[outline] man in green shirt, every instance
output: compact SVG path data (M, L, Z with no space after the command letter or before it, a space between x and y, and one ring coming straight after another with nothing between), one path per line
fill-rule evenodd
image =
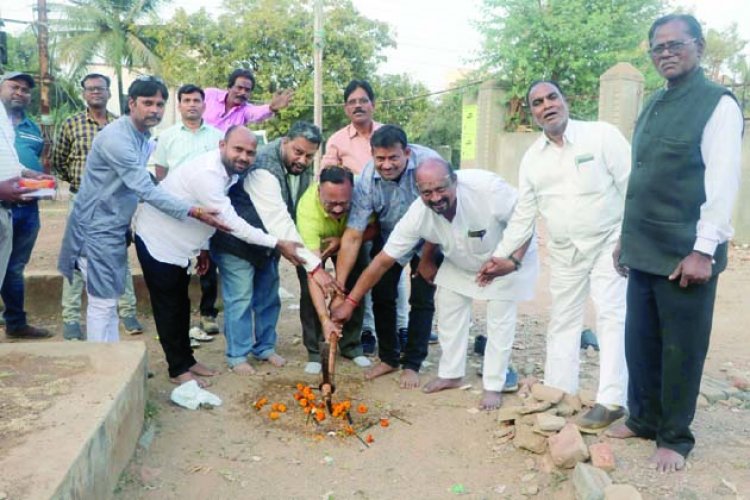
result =
M341 236L346 229L353 188L353 173L346 168L335 166L324 168L320 173L319 182L310 185L298 202L296 222L299 233L306 248L318 255L324 263L328 257L336 258L340 243ZM299 272L301 293L300 302L300 315L303 320L303 340L308 353L308 362L305 368L305 373L316 374L321 372L320 343L329 339L331 335L340 335L339 350L343 356L352 359L354 363L361 367L368 367L372 363L363 354L360 335L363 316L363 308L357 308L352 318L342 328L331 321L323 292L305 272ZM363 269L366 262L361 254L357 264L358 270ZM354 272L346 287L353 285L360 272Z

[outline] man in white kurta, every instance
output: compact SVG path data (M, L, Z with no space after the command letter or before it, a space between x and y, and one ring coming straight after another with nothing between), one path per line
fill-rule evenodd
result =
M519 171L519 200L504 236L494 255L499 258L509 255L532 235L537 214L541 215L547 227L552 303L547 339L547 351L544 382L572 394L578 393L579 365L579 342L586 300L591 295L597 311L597 334L600 347L600 375L596 406L581 418L578 424L590 428L601 428L623 416L627 385L627 372L624 353L624 328L626 279L616 274L612 264L612 251L619 237L630 164L630 145L616 127L602 122L584 122L570 119L564 95L555 82L542 81L532 85L527 96L532 114L544 131L525 153Z
M421 199L415 200L393 230L382 251L363 274L343 305L349 308L361 299L369 282L377 280L378 270L406 255L422 240L439 245L444 258L434 281L437 286L436 301L439 339L442 350L437 379L427 384L423 390L429 393L458 386L465 373L466 355L473 300L487 300L487 345L485 351L483 377L484 395L480 404L483 409L494 409L499 407L515 331L517 301L531 299L538 268L535 241L514 254L516 272L495 280L486 286L477 284L477 273L498 245L517 200L517 191L495 174L481 170L465 170L453 173L447 163L440 159L431 158L423 161L417 168L416 179Z

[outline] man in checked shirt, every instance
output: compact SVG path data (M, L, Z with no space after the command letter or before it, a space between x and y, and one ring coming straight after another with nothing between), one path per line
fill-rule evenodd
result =
M117 117L105 108L111 96L109 77L100 74L92 73L85 76L81 82L83 98L87 106L86 110L71 116L62 125L56 138L52 154L53 169L60 179L70 184L69 210L72 210L74 200L82 178L86 160L95 135ZM80 272L76 271L73 281L63 280L62 302L62 313L64 326L63 335L66 340L83 340L84 336L80 325L81 315L81 298L83 290L83 281ZM118 306L120 317L127 333L132 334L142 333L143 329L136 317L136 300L129 265L125 292L120 298Z

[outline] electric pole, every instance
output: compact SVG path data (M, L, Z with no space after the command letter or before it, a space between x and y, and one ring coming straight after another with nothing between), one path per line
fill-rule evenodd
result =
M37 0L37 32L40 72L39 78L40 94L40 121L42 132L45 142L45 146L41 157L43 167L46 173L50 173L50 153L52 141L52 130L53 122L50 112L49 87L51 80L49 71L48 28L48 22L46 0Z
M322 131L323 78L322 75L322 59L324 40L323 15L322 0L315 0L314 9L314 38L313 42L314 74L314 124ZM320 170L321 154L322 146L315 155L314 168L316 175Z

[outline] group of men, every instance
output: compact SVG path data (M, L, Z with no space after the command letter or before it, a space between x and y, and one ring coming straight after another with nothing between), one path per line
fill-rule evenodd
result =
M254 106L247 101L256 83L252 72L237 69L230 77L227 91L184 85L177 93L181 121L161 134L154 153L158 185L146 173L151 128L160 122L169 92L158 78L138 78L128 90L129 115L116 119L105 111L110 81L102 75L89 75L81 81L88 110L67 120L53 153L53 167L75 193L58 266L71 284L81 272L88 292L87 339L102 341L118 340L117 300L133 294L126 253L132 239L149 289L156 326L174 384L194 380L203 386L217 372L194 359L190 342L189 272L194 258L202 281L201 327L216 334L216 279L222 282L227 364L240 376L255 373L250 357L281 367L286 362L276 351L276 325L280 315L279 257L296 265L301 288L300 313L309 374L321 371L320 344L338 336L341 354L364 369L368 380L399 370L402 389L420 386L419 371L427 354L436 305L441 356L437 376L422 389L428 394L462 385L473 301L486 301L487 329L481 409L499 408L515 334L517 303L531 298L538 270L535 222L540 215L546 225L552 304L548 329L544 382L572 394L578 393L579 345L585 302L590 295L595 305L601 360L596 405L577 419L582 428L601 429L626 416L625 422L608 430L610 437L656 439L653 460L660 471L680 470L695 441L690 429L708 343L718 275L726 266L731 214L738 187L743 116L730 91L707 80L699 64L705 45L700 24L690 15L668 15L655 21L649 33L649 55L667 85L652 96L639 116L631 146L616 128L606 123L572 120L561 85L548 79L532 82L526 96L530 112L543 132L522 157L517 190L495 174L481 170L456 171L433 150L410 142L401 127L373 122L374 94L367 81L353 80L344 92L344 109L352 123L330 137L317 179L310 167L323 139L318 127L297 121L284 136L259 147L257 137L243 125L268 118L289 104L292 92L277 92L269 106ZM0 267L8 337L42 338L49 333L26 324L17 284L39 226L36 206L26 200L28 190L17 186L19 176L43 177L38 159L44 142L22 111L34 82L28 74L10 73L2 81L0 172ZM365 355L363 330L376 332L379 363L373 366ZM65 318L65 338L83 337L73 313ZM408 320L398 324L397 301L408 297ZM367 292L372 296L373 325L363 325ZM119 308L126 327L133 298ZM72 304L81 293L72 286L63 304ZM333 260L333 274L326 270L326 260Z

